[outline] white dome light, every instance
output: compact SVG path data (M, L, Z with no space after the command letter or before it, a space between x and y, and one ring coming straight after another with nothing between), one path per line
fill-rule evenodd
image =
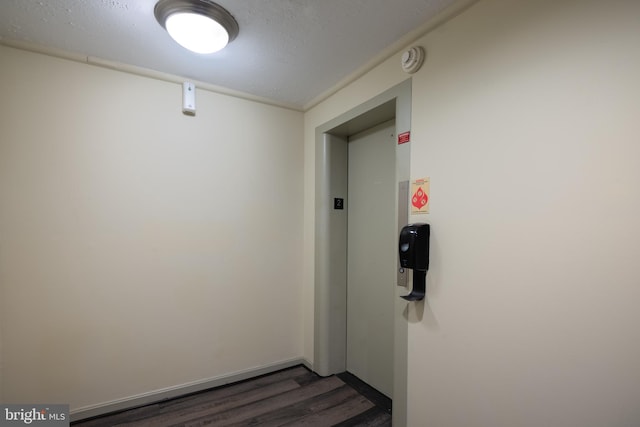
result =
M160 0L156 5L154 12L157 20L168 32L171 37L179 44L187 49L200 54L208 54L216 52L222 49L238 35L238 25L234 18L222 7L208 0Z
M179 44L187 49L197 53L206 54L217 52L222 49L227 45L229 38L228 34L224 27L217 22L209 18L202 15L190 13L176 13L171 15L166 19L165 26L170 36Z

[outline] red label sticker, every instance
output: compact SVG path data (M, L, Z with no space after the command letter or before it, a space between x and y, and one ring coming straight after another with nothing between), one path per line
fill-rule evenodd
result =
M398 135L398 145L404 144L405 143L410 142L410 131L409 131L399 134Z
M420 187L413 196L412 199L412 205L418 209L421 209L428 203L429 199L428 195L424 192L422 188Z

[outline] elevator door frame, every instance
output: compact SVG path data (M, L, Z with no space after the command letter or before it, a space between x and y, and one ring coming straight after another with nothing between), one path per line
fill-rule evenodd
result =
M346 269L347 264L346 249L346 214L341 216L340 211L334 209L334 198L345 198L344 204L349 207L346 186L347 136L394 118L396 122L396 135L411 131L411 80L408 79L381 94L316 128L315 243L314 294L314 371L323 376L346 371L346 288L347 284ZM393 425L406 425L407 383L408 323L404 313L408 304L398 296L406 293L406 289L390 282L389 286L396 286L398 297L394 303ZM396 146L396 187L409 180L411 142ZM396 211L396 224L408 223L408 217L399 218Z

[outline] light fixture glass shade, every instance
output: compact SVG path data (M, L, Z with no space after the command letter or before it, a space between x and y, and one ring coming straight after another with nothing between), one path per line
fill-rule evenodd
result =
M224 8L210 0L159 0L154 9L154 13L157 20L168 32L173 39L182 46L194 52L205 54L216 52L223 48L237 36L239 31L238 24L230 13Z
M170 36L179 44L187 49L200 54L207 54L216 52L222 49L227 45L229 38L228 34L224 27L214 20L202 15L193 13L174 13L167 18L165 23L166 29Z

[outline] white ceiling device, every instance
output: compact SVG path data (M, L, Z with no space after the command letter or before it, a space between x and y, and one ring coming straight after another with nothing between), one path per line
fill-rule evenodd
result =
M159 0L154 9L154 13L157 20L167 31L176 42L185 48L193 52L203 54L211 54L221 50L238 35L239 29L237 22L229 12L221 6L211 1L205 0Z
M412 74L416 72L420 69L424 62L425 56L425 52L423 48L419 46L411 48L404 52L401 58L401 64L403 71Z

